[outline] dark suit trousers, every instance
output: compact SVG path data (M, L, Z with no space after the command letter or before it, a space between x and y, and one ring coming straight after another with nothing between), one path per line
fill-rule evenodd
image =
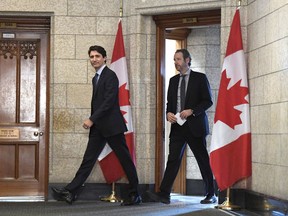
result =
M85 153L81 164L74 178L65 188L71 192L76 194L81 187L84 183L90 174L96 162L106 143L107 142L118 158L128 179L131 188L130 193L138 193L138 178L135 166L130 155L129 150L126 144L125 136L123 133L109 137L103 137L99 132L94 130L93 133L90 133L89 139ZM111 170L113 167L111 163Z
M181 164L182 158L184 152L186 147L187 142L195 157L197 162L204 182L206 194L214 194L214 187L212 169L211 171L209 156L208 152L206 148L206 141L205 137L194 137L189 129L187 122L182 126L179 126L176 122L171 129L169 148L169 153L166 168L163 179L160 186L160 191L164 194L169 195L171 192L173 184L179 170Z

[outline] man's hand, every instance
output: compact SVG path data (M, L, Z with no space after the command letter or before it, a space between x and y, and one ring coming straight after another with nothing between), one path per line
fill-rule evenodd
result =
M94 124L90 119L86 119L83 123L83 128L88 129Z
M167 120L168 121L172 124L177 122L177 119L173 113L169 112L168 112L166 116Z
M191 109L185 109L187 110L183 110L180 114L180 117L183 119L187 119L189 116L193 114L193 110Z

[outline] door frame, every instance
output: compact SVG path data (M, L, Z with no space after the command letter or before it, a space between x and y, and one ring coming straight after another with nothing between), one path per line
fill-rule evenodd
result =
M45 75L45 81L46 81L44 90L40 89L41 93L45 95L46 99L44 102L45 118L44 116L45 122L40 126L45 129L44 137L43 137L45 144L44 143L45 148L44 152L45 158L38 162L44 163L43 168L44 166L44 174L43 179L44 177L43 185L40 185L39 191L44 191L44 199L47 200L48 196L49 169L49 143L50 121L50 37L51 21L51 17L46 15L44 16L23 16L15 14L4 15L0 14L0 29L9 32L9 31L14 32L28 32L45 34L45 38L47 39L47 48L46 57L43 62L46 66L44 70L46 71ZM30 195L27 195L28 200ZM43 107L43 104L39 105Z
M176 29L189 28L195 26L205 26L217 24L221 24L221 9L216 9L214 10L196 11L184 13L176 14L169 14L157 15L153 16L153 19L156 24L156 135L155 158L155 189L158 190L160 186L164 174L165 168L165 145L163 145L163 133L165 117L165 112L163 112L165 104L164 92L165 88L165 39L170 35L166 33L166 28L172 29ZM179 171L179 181L181 193L186 194L186 166L184 170L183 166Z

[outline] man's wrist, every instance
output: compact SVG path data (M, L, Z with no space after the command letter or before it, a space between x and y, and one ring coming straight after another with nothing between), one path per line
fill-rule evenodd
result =
M194 112L191 108L191 115L194 116L195 116Z

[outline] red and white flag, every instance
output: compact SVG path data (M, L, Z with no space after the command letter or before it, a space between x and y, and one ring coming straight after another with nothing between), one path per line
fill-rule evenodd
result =
M249 102L249 93L246 68L245 59L242 42L239 9L237 9L235 13L231 27L226 53L223 65L216 109L212 134L210 153L210 163L219 189L224 190L230 187L238 181L251 176L252 171L251 154L251 134L250 125Z
M118 28L114 46L110 68L116 73L119 80L119 100L120 108L126 123L128 130L125 134L126 142L128 146L134 164L136 164L135 150L134 147L134 135L132 121L132 114L130 101L129 86L128 78L127 67L124 44L121 19L120 19L118 24ZM111 183L116 181L125 175L125 174L119 161L115 154L107 143L105 147L98 158L99 163L107 183Z

